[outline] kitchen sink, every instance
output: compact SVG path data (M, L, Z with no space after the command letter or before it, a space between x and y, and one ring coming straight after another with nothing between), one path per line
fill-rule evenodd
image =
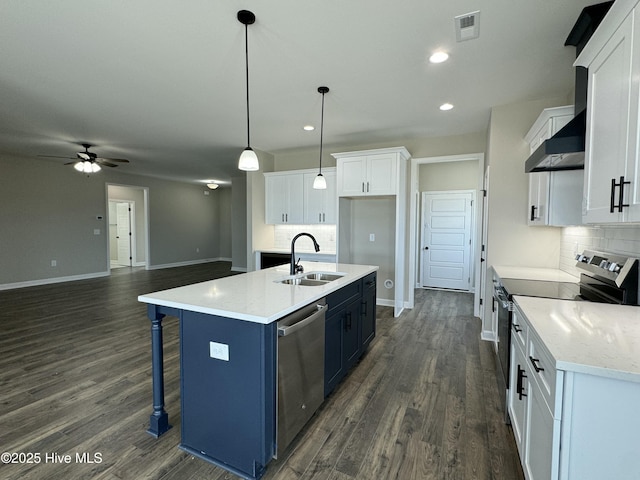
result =
M276 283L280 283L290 285L313 286L320 286L343 277L345 274L341 273L325 272L311 272L293 277L288 277L280 280L276 280Z
M311 272L304 275L304 277L308 279L329 281L333 281L343 277L345 275L340 273L318 272Z
M309 279L305 277L297 277L293 278L287 278L276 282L279 283L290 285L313 286L320 286L328 283L328 281L322 280Z

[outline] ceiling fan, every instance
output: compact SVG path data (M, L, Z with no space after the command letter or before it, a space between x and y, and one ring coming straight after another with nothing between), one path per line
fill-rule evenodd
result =
M101 166L110 167L117 167L119 163L129 163L128 159L106 158L98 157L95 153L88 151L93 145L86 143L81 144L85 151L75 153L77 158L63 156L39 155L39 157L74 159L74 161L65 163L65 165L74 165L74 168L80 172L85 173L94 173L101 170Z

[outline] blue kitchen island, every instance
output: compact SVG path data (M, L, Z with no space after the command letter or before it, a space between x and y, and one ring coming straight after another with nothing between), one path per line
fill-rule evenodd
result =
M306 273L291 276L286 265L143 295L138 300L148 304L148 316L151 321L153 394L153 408L148 432L157 438L171 428L164 406L164 387L162 345L162 322L165 316L177 317L180 321L181 449L245 478L257 479L262 476L267 464L277 453L278 379L278 342L277 321L316 302L326 301L324 339L324 396L328 395L357 361L375 336L375 296L377 267L346 264L303 262ZM321 272L332 281L295 282L310 272Z

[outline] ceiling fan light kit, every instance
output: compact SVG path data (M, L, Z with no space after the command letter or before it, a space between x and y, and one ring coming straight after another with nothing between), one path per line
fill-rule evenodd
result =
M237 14L237 18L245 27L245 44L246 88L246 105L247 127L247 146L243 151L240 156L238 164L238 169L245 171L257 171L259 168L259 163L257 155L250 146L250 120L249 97L249 76L248 43L248 25L255 23L255 15L251 12L247 10L240 10Z
M74 164L74 168L78 171L82 173L95 173L101 170L101 166L92 161L87 160L83 161L79 161Z
M315 178L313 184L313 189L326 189L327 185L325 177L322 174L322 163L323 141L323 135L324 113L324 98L325 94L329 92L329 88L325 86L320 86L322 87L318 87L318 92L322 94L321 122L320 137L320 143L319 166L319 173Z

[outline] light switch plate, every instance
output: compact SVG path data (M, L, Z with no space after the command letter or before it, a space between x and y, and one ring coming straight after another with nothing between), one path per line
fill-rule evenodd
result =
M210 341L210 357L216 359L225 361L229 361L229 345Z

